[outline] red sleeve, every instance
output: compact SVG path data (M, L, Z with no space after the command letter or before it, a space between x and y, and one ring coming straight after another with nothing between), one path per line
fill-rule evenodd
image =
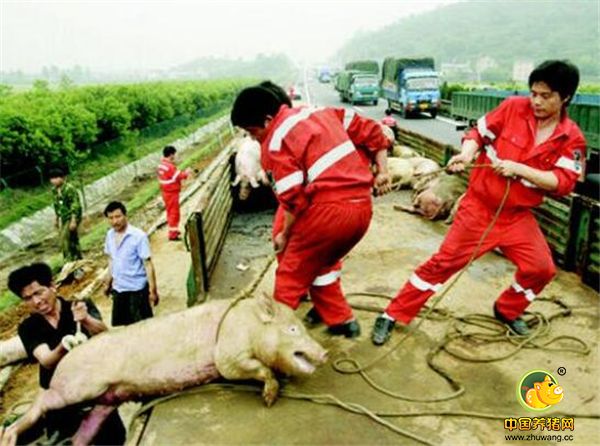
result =
M380 150L386 150L390 146L390 142L384 134L380 124L372 119L361 116L351 109L335 109L336 113L340 118L347 133L352 142L357 148L366 152L370 157Z
M555 167L552 171L558 180L557 190L553 192L553 195L562 196L569 194L573 191L579 178L583 172L583 160L585 160L585 150L586 144L585 139L578 128L575 137L569 139L561 151L561 155L555 163Z
M178 170L179 175L178 178L182 180L186 179L190 176L184 171Z
M475 140L479 147L492 142L500 135L504 126L507 117L510 113L514 100L519 98L507 98L497 107L477 120L477 126L468 131L462 138L462 143L465 140Z
M306 195L304 186L306 176L303 167L294 153L303 152L303 148L294 146L300 141L295 140L291 141L286 137L282 142L279 150L267 150L268 156L267 162L262 164L269 167L273 177L274 185L274 189L279 201L283 208L296 216L303 212L309 203Z

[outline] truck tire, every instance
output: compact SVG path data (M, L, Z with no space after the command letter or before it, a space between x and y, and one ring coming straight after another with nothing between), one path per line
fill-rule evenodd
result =
M373 100L373 105L376 106L378 105L378 99L374 99L376 100Z
M431 118L434 119L436 118L438 111L437 109L432 109L430 112Z

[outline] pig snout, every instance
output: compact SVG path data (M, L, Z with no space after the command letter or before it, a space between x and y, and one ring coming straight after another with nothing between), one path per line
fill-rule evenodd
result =
M250 194L250 186L248 182L244 180L240 183L239 194L239 199L243 201L244 200L248 199L248 198Z
M313 348L294 351L293 358L296 368L296 374L301 375L309 375L313 373L318 365L324 364L327 360L327 351L315 342L316 345Z
M442 202L433 192L429 191L425 191L419 195L416 201L415 206L420 214L431 220L435 219L438 215L442 207Z

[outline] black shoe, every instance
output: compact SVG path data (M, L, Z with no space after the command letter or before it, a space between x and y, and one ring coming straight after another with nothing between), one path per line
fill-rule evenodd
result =
M354 338L359 336L361 332L360 326L356 320L354 320L341 324L335 325L328 327L328 332L333 335L342 335L348 338Z
M520 336L526 336L530 334L529 328L527 324L521 317L517 317L517 318L513 320L509 320L499 312L495 304L494 306L494 315L496 319L505 324L509 327L511 331Z
M372 343L379 346L385 344L389 340L390 336L396 322L383 316L378 316L373 327L372 336Z
M321 323L322 322L322 318L321 317L314 306L307 312L307 313L303 319L304 323L309 326L313 327Z

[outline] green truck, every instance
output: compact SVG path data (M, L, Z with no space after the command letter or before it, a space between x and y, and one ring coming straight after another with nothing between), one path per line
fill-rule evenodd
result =
M365 103L377 105L379 96L379 84L377 75L375 74L354 70L344 70L337 75L335 87L339 93L341 101L353 104Z
M377 61L371 60L360 60L356 61L352 61L345 64L345 70L354 70L372 74L379 75L379 65Z

